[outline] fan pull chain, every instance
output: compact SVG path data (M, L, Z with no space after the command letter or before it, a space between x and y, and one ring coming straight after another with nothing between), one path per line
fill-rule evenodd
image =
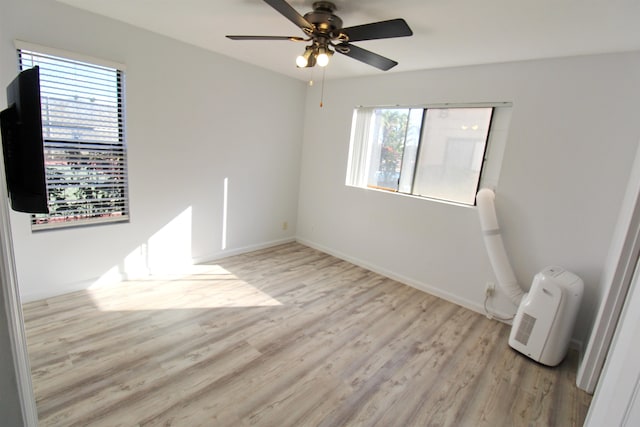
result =
M323 106L324 93L325 75L326 71L326 67L324 67L322 73L321 89L321 93L320 108L324 107Z

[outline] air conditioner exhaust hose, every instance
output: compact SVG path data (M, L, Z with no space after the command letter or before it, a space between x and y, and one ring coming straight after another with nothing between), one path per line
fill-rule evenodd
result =
M524 293L517 280L508 259L498 223L494 204L495 194L491 189L483 188L477 194L476 199L481 226L488 255L499 285L506 295L515 305L519 305Z

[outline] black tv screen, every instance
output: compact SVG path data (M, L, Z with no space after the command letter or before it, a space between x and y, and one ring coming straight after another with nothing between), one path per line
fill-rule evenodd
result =
M0 122L6 179L11 208L17 211L31 213L48 213L43 146L42 124L40 91L39 68L35 67L21 72L10 84L7 88L7 98L8 108L0 112Z

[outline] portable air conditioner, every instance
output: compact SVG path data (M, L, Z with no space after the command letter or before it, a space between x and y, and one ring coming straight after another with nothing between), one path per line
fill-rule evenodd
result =
M567 352L583 292L584 282L576 275L559 267L548 267L535 275L530 291L522 299L515 316L509 339L509 345L516 350L545 365L554 366L560 363L564 358Z

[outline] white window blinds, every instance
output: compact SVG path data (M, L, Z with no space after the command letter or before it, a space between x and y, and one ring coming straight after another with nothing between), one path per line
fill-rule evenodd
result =
M40 81L45 163L49 210L49 215L32 215L32 229L39 229L129 220L126 149L124 131L123 72L118 69L27 50L18 49L21 70L38 66L40 71Z

